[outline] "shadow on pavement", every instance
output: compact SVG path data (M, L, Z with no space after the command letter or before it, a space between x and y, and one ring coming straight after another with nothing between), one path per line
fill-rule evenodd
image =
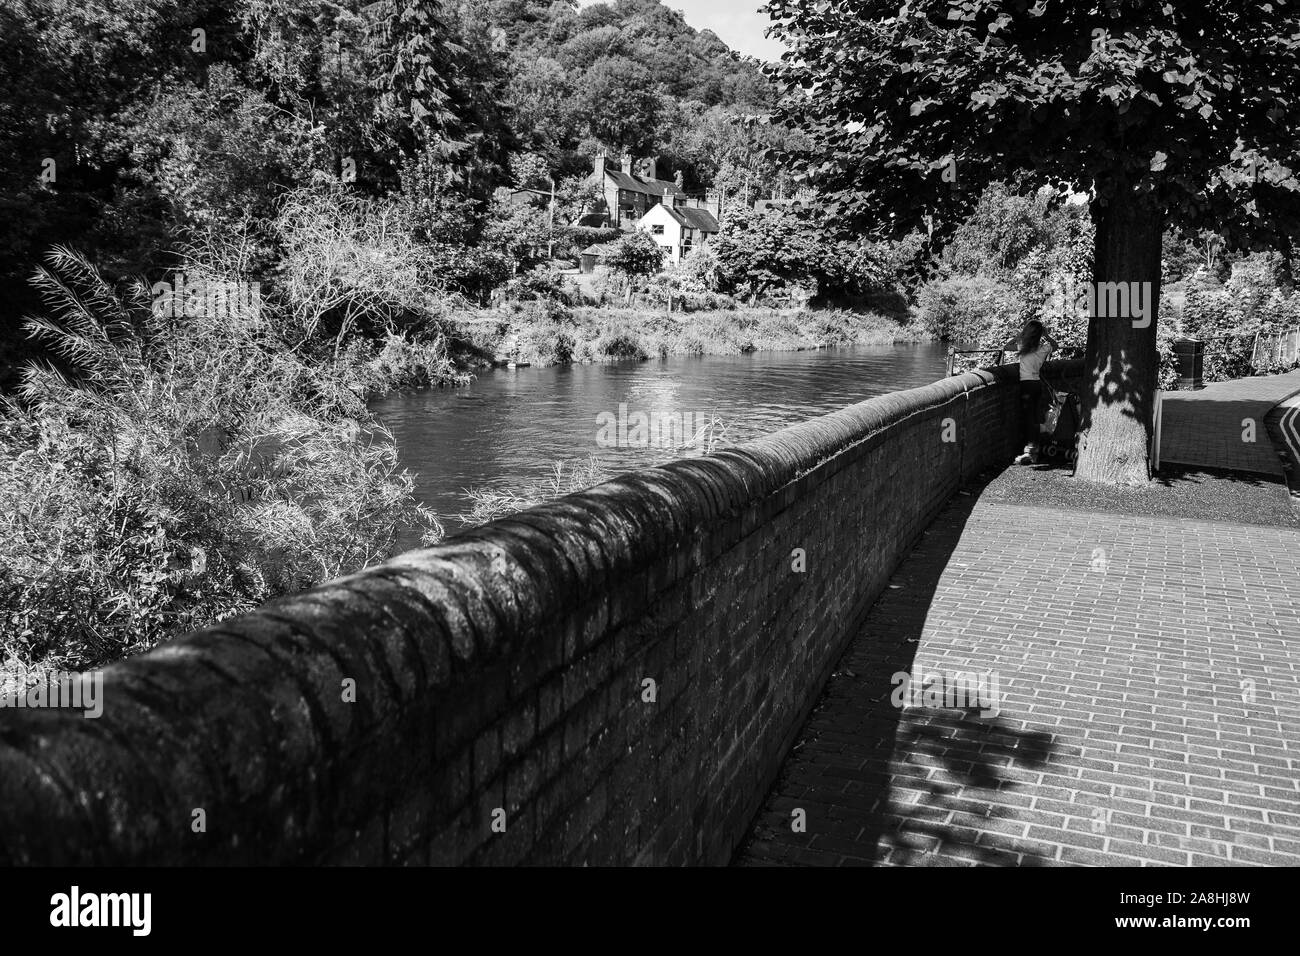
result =
M973 708L898 707L894 702L897 674L911 672L936 590L984 485L952 499L893 576L826 686L733 862L739 865L921 865L963 863L1034 865L1040 861L1029 847L989 823L1011 812L1007 807L1030 804L1030 797L1012 795L1048 761L1053 744L1050 734L1022 730L1014 723ZM806 832L796 832L792 824L799 809L806 813ZM995 801L982 796L997 791Z

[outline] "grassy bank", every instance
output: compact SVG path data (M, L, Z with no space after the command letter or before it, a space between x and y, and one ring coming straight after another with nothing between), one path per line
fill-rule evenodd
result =
M464 316L453 322L453 334L468 344L480 363L495 359L545 366L574 363L675 356L740 354L761 350L792 350L857 345L881 345L929 340L915 325L879 314L832 310L755 308L668 314L662 311L589 307L570 310L544 303L523 303L516 306Z

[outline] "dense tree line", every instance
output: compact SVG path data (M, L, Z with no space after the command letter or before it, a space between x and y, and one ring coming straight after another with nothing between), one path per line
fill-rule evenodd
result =
M753 197L786 187L766 151L787 138L762 120L769 103L758 64L735 54L711 33L696 31L656 0L625 0L580 8L571 0L475 0L449 5L433 0L195 0L134 0L90 6L66 0L0 0L0 331L0 369L14 361L20 317L39 306L29 279L45 253L56 244L72 245L89 255L110 279L167 270L174 248L208 232L270 221L286 192L314 184L339 183L365 196L401 198L413 227L435 250L446 283L475 294L509 278L519 265L493 238L520 234L491 203L493 188L505 184L559 185L567 214L581 209L580 182L596 150L659 156L666 178L680 172L689 189L715 185ZM282 251L270 227L258 229L260 264L269 275Z

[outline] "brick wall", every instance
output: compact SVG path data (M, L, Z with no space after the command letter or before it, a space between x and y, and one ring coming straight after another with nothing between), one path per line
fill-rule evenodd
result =
M1017 452L1015 369L971 373L868 401L717 455L648 469L478 529L175 641L105 671L103 717L90 720L67 710L0 709L0 863L719 864L727 862L836 659L902 556L958 484L986 468L1006 463ZM804 551L805 571L795 570L795 548Z

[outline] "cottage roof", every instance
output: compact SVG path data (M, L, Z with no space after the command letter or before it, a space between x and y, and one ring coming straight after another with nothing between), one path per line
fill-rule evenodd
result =
M626 190L655 196L676 195L684 194L684 190L672 181L662 180L625 173L620 170L605 168L605 175L614 181L618 188Z
M713 213L708 210L694 207L681 207L671 210L682 218L688 226L704 232L718 232L720 228L719 224Z
M494 192L494 198L516 204L549 202L551 195L548 191L524 187L498 187Z
M581 255L605 256L610 254L618 243L618 240L599 243L594 243L582 250Z
M703 232L716 233L720 228L716 219L710 211L694 207L672 206L662 202L661 207L681 225L699 230Z

